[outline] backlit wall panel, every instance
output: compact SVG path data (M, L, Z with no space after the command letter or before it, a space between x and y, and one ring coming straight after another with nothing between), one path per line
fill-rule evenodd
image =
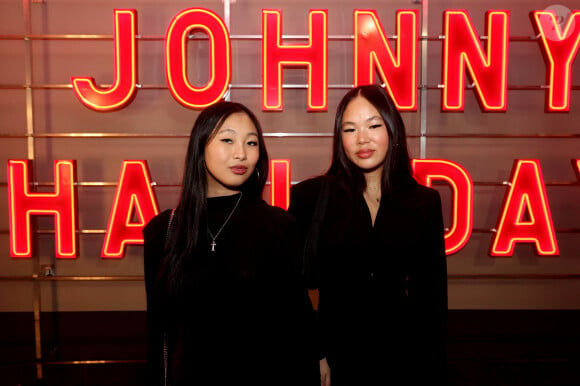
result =
M550 7L545 1L490 1L486 2L429 0L427 9L412 1L328 1L236 0L229 9L232 62L230 99L243 102L257 114L267 136L266 142L271 158L291 160L291 179L294 183L326 171L330 160L334 112L341 97L353 83L353 10L374 10L393 48L397 9L418 10L418 35L422 35L422 11L427 11L427 55L422 54L423 40L418 41L420 86L418 111L403 113L411 153L416 158L446 159L461 165L474 181L473 229L468 242L460 251L448 257L450 307L458 309L561 309L580 308L579 290L580 281L571 276L580 274L580 183L570 160L580 158L580 64L576 59L571 70L570 112L550 113L545 112L547 69L529 12ZM54 258L54 219L42 216L36 219L36 256L32 259L9 258L7 176L0 177L0 268L3 276L27 277L41 272L44 265L53 265L56 276L140 276L143 272L141 246L128 246L122 259L101 259L100 255L123 161L146 159L160 210L176 205L189 132L198 112L181 106L169 92L165 74L164 38L170 22L181 10L198 6L210 10L226 20L222 1L128 1L121 3L108 0L86 3L64 0L52 0L30 3L29 30L25 1L0 1L0 160L5 166L9 159L31 159L37 192L53 192L53 161L61 159L76 159L79 233L78 259L64 260ZM467 78L463 112L441 112L445 10L466 10L478 36L485 35L486 11L509 10L508 90L506 112L486 114ZM308 12L312 9L328 10L328 111L307 113L306 69L284 69L283 111L262 112L262 9L280 9L283 25L284 44L304 44L309 29ZM517 244L511 258L494 258L489 255L515 159L539 159L560 253L559 257L539 258L532 244ZM138 88L134 100L120 111L100 113L83 106L70 88L71 76L94 77L97 84L107 88L113 81L113 24L114 8L136 9L137 33ZM69 311L92 310L141 310L145 308L143 281L125 281L41 283L42 310ZM208 81L209 45L201 33L187 43L187 76L192 84L202 85ZM32 283L0 280L0 311L31 311L33 300ZM434 184L441 193L446 227L450 227L452 195L447 185ZM557 11L578 9L575 1L559 1ZM269 200L271 188L267 185L263 198ZM559 280L548 280L546 275L561 275ZM22 38L26 32L34 36L29 42ZM23 87L30 80L30 90Z

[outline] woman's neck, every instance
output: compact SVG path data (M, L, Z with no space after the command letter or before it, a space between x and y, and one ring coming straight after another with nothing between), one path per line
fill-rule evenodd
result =
M363 192L363 196L367 205L371 218L372 226L374 226L380 205L381 195L382 168L378 168L370 172L365 173L366 187L365 191Z
M364 173L364 175L366 183L366 187L365 191L379 191L380 193L382 182L382 167L376 169L375 170Z
M208 198L220 197L225 196L230 196L238 194L242 191L240 190L229 189L225 187L219 188L213 187L215 188L208 188L206 192L207 199Z

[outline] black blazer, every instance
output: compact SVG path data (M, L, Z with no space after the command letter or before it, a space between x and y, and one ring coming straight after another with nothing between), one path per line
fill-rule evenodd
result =
M445 371L445 339L447 304L447 285L443 222L439 193L433 189L414 184L398 197L383 194L374 226L371 221L370 213L362 194L353 194L344 182L333 177L319 177L301 182L292 188L289 211L296 217L304 240L309 232L323 182L327 181L329 193L317 245L318 252L311 264L312 280L319 289L320 345L330 364L333 386L368 383L383 384L397 375L409 380L426 381L443 380Z

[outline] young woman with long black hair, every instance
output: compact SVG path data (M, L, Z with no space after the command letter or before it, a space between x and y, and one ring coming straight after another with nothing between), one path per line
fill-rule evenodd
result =
M440 197L435 190L420 185L413 180L403 121L393 102L383 88L375 84L353 88L344 96L337 109L335 122L332 163L326 175L304 181L292 188L290 210L297 219L306 243L305 249L312 259L309 263L310 285L319 290L320 365L323 385L344 386L403 384L444 384L446 370L445 339L447 304L447 285L444 234Z
M281 209L269 206L260 198L268 173L268 157L259 123L252 112L239 103L219 102L202 111L193 126L186 157L181 197L174 211L168 209L152 219L143 231L149 338L148 381L155 385L306 385L319 383L318 360L311 346L312 307L301 277L301 258L297 227L293 218Z

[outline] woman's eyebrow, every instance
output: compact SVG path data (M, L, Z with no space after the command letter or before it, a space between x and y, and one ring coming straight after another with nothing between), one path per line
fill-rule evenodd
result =
M369 122L378 119L382 120L382 117L377 115L373 116L372 116L366 119L366 122ZM344 121L343 120L342 125L347 125L349 124L354 125L355 123L351 121Z
M227 127L225 128L221 128L218 132L218 134L225 132L229 132L235 134L237 133L236 130L235 130L231 128Z

